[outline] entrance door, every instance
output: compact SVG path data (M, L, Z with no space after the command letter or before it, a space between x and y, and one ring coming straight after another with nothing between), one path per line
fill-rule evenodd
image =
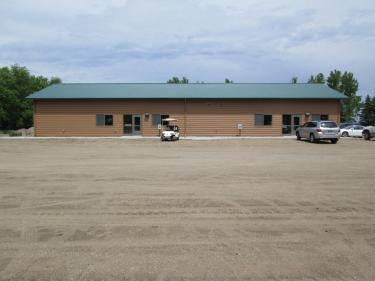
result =
M294 135L298 127L299 128L301 125L301 116L299 115L292 115L292 134Z
M131 115L125 115L123 116L123 120L124 134L127 135L132 135L133 133L133 116Z
M123 131L125 135L141 135L142 133L142 128L141 115L137 115L125 114L123 117L123 125L124 129Z
M141 116L139 115L133 115L133 135L140 135L142 133L141 122Z
M282 122L283 120L282 133L285 135L294 135L297 128L300 127L301 123L301 115L297 115L285 114L283 116Z

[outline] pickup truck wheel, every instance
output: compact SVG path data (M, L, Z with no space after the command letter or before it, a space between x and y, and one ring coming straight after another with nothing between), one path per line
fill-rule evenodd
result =
M331 139L331 142L332 144L336 144L338 141L338 139Z
M314 134L310 134L309 139L311 143L315 143L316 142L316 138L315 138Z
M297 132L296 135L298 141L301 140L301 137L299 132Z
M364 139L366 140L370 140L371 138L370 132L368 131L364 131L363 134Z

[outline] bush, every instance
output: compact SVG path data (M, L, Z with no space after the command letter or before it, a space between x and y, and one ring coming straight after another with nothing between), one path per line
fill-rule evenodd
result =
M18 131L10 131L9 134L10 137L15 137L22 136L22 132Z

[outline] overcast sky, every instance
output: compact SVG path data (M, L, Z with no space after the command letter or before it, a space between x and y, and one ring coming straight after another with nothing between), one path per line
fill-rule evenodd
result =
M26 66L35 74L61 77L64 82L164 82L172 76L187 76L191 81L222 82L227 77L237 82L289 82L292 76L298 76L300 82L305 82L311 74L322 72L327 75L333 69L347 70L353 72L359 81L361 94L375 94L375 0L369 0L293 0L121 0L0 0L0 65L4 66L16 63Z

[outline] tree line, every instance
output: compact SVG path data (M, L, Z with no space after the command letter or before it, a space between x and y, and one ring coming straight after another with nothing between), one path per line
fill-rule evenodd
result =
M167 79L167 83L170 84L189 84L189 79L184 76L180 79L179 77L175 76L168 80ZM231 80L227 78L225 78L224 83L227 84L232 84L234 83L233 80ZM199 84L203 84L206 82L202 81L198 81L195 83Z
M13 65L9 67L0 67L0 130L10 130L22 128L30 128L33 124L33 111L32 102L26 99L26 97L34 92L41 90L52 84L61 83L61 79L57 77L48 78L40 76L31 75L27 68L17 65Z
M30 74L29 70L25 67L17 65L11 65L13 66L0 68L0 130L8 130L31 127L33 124L33 111L32 102L26 99L27 96L51 85L61 83L61 79L57 77L48 78L43 76L37 76ZM367 96L363 104L361 102L361 98L357 94L359 84L351 72L335 70L330 72L329 76L325 78L324 74L320 73L313 75L308 79L308 83L316 83L327 84L327 86L340 92L349 97L342 102L341 107L341 122L351 122L362 105L361 122L365 124L375 124L375 97ZM185 77L180 78L175 76L168 80L167 83L178 84L189 84L189 79ZM235 83L231 79L225 78L224 83L228 84ZM292 83L298 83L298 78L293 76ZM196 82L200 84L205 82Z
M355 117L358 113L360 109L361 105L361 97L357 95L359 84L357 80L352 73L347 71L343 72L339 70L334 70L330 72L328 77L326 79L323 73L319 73L316 75L311 75L308 80L307 83L327 84L327 86L344 94L348 98L341 102L341 122L352 122ZM178 77L173 77L167 81L167 83L180 84L188 84L190 80L183 76L180 80ZM298 83L298 77L292 77L291 83ZM234 83L233 80L226 78L224 83ZM196 82L199 83L205 83L203 82ZM367 121L363 123L368 123Z
M348 98L341 102L341 122L352 122L355 117L358 113L360 109L361 103L361 97L357 95L359 84L357 80L352 73L347 71L343 72L339 70L334 70L330 72L328 77L326 79L323 73L319 73L316 75L311 75L307 82L308 83L326 84L327 86L344 94ZM297 83L299 78L293 77L291 81L293 83Z
M361 102L361 97L357 95L359 83L354 77L353 73L346 71L342 73L340 70L335 70L330 72L329 76L326 79L323 73L319 73L316 75L311 75L307 82L308 83L312 83L327 84L327 86L338 91L342 93L348 97L347 99L341 102L341 122L349 122L353 121L354 117L359 113L360 119L360 123L364 125L375 125L375 96L371 98L370 95L367 95L364 102ZM292 82L293 78L297 79L296 77L292 77ZM298 80L294 80L296 82Z
M362 110L360 116L360 120L363 125L374 125L375 127L375 96L371 98L369 95L367 95L363 104Z

